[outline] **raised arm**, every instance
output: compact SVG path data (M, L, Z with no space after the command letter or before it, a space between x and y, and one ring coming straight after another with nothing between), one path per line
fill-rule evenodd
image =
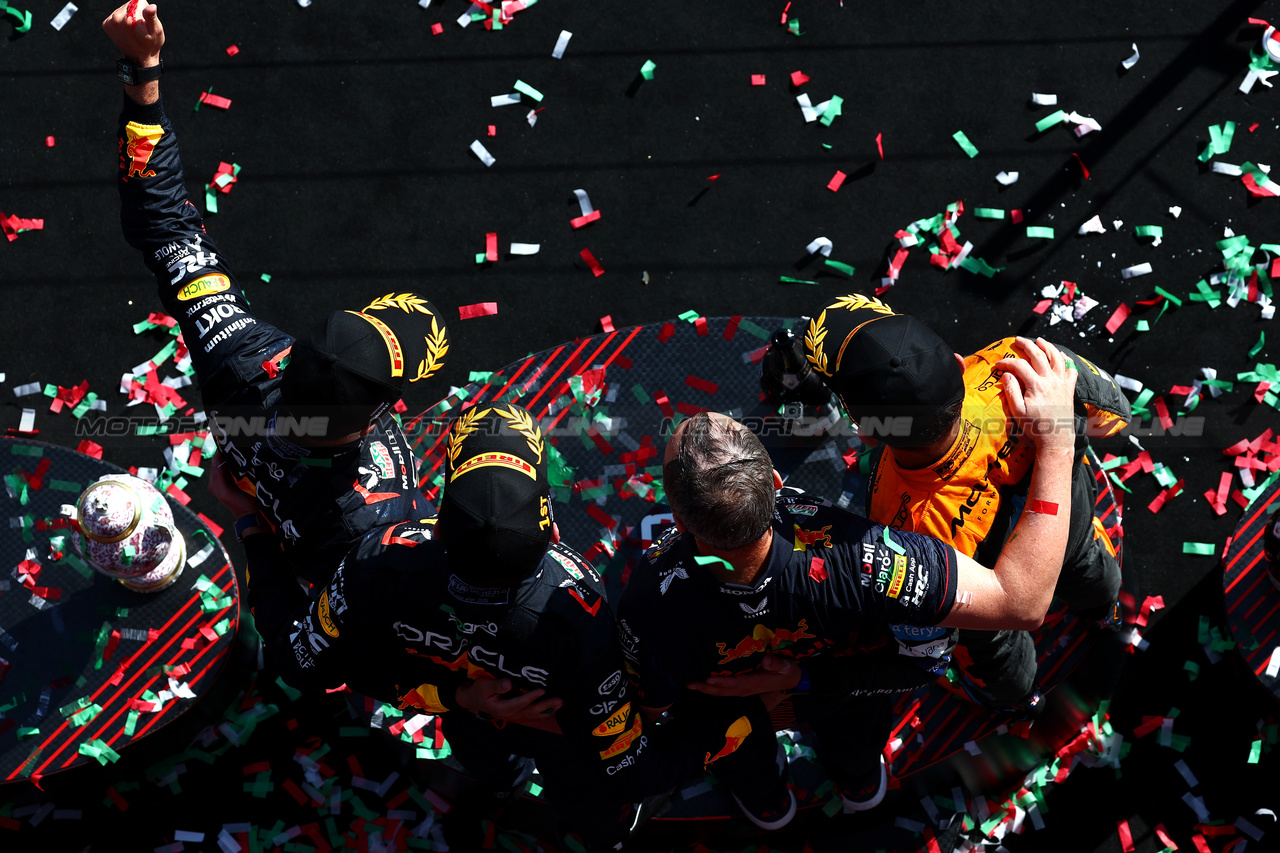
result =
M1069 532L1071 479L1075 436L1072 408L1076 375L1075 366L1056 347L1042 339L1017 339L1024 358L1001 361L1011 410L1036 448L1036 459L1025 510L991 572L959 552L956 603L941 624L945 626L984 629L1033 629L1043 623L1063 561Z
M165 39L163 27L158 17L158 7L153 4L132 0L113 11L103 22L103 29L119 50L123 59L139 68L152 68L160 65L160 53ZM135 85L126 85L125 91L127 96L139 104L153 104L159 100L159 81L157 79Z

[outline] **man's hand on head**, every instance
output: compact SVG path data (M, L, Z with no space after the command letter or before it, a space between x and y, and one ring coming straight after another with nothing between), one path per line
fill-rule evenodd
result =
M140 67L150 67L158 64L165 39L163 26L158 17L158 7L143 0L131 0L115 9L103 22L103 29L126 60Z

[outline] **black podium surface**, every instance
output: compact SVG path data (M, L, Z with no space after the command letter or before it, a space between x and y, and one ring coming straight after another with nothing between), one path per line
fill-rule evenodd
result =
M171 723L199 699L215 679L234 640L240 617L236 579L225 550L194 512L166 496L186 545L186 564L174 583L154 593L137 592L94 570L77 557L60 507L75 503L83 489L104 474L123 473L120 468L66 448L24 440L0 440L0 462L9 486L3 499L6 523L0 530L0 558L7 569L0 590L0 784L53 774L95 759L104 764L117 760L119 750ZM24 560L40 566L35 581L26 586L16 579Z

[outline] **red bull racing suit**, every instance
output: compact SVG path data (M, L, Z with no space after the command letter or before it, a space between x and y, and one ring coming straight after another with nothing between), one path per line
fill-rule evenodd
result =
M987 566L993 566L1024 505L1034 460L1034 447L1010 419L1000 380L1003 372L997 365L1002 359L1019 357L1007 337L966 358L963 379L966 389L957 438L941 459L926 469L903 469L890 446L877 449L868 483L867 504L869 518L897 529L928 533ZM1112 615L1120 586L1120 570L1113 543L1093 514L1099 486L1084 450L1090 437L1109 437L1125 427L1131 414L1128 401L1110 376L1085 359L1060 346L1078 370L1076 389L1079 452L1072 480L1070 538L1055 593L1083 618L1095 623ZM956 655L971 694L986 705L1015 712L1027 711L1035 696L1036 652L1030 632L962 630Z
M722 583L694 559L697 554L694 538L670 528L632 573L618 610L623 647L638 683L640 703L655 710L672 706L673 715L696 712L723 700L685 689L685 685L715 675L730 675L755 670L766 653L797 659L810 673L809 695L794 695L796 714L810 722L822 742L820 758L838 785L853 790L870 772L879 773L879 757L891 727L891 696L931 682L947 668L952 642L949 630L935 626L948 616L955 600L957 568L954 549L932 538L912 533L886 533L885 527L788 488L777 501L768 562L750 586ZM773 751L746 750L712 767L741 801L770 802L768 790L786 782L773 767ZM747 766L746 756L758 756L755 764Z
M292 686L315 688L342 684L415 713L438 716L455 755L469 771L499 789L515 776L515 755L535 760L548 796L571 828L593 844L611 846L626 834L621 818L631 804L702 772L706 759L744 731L770 729L763 703L753 697L725 706L715 716L674 725L646 725L625 668L613 614L603 597L603 583L589 564L569 548L553 543L535 574L517 586L484 588L467 583L450 569L444 546L432 537L434 522L405 523L368 534L343 562L317 600L309 602L272 563L278 559L267 536L250 537L251 604L271 662ZM561 733L487 720L456 706L456 691L463 681L508 678L518 693L540 688L564 703L554 716Z
M121 219L126 240L143 254L145 264L156 275L161 303L180 326L179 353L188 353L197 378L212 433L240 488L254 496L299 576L322 585L348 550L365 532L390 523L429 515L434 511L417 486L417 463L398 421L388 413L378 419L375 430L355 444L326 448L306 447L275 432L280 367L286 362L294 338L255 316L223 253L206 233L199 213L187 196L176 136L160 102L142 106L126 96L118 130L118 188L122 204Z

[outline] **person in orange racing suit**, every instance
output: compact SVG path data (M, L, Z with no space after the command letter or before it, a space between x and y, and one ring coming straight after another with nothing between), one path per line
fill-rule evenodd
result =
M805 337L806 357L867 436L877 439L867 491L867 516L882 524L935 536L985 565L1000 550L1022 511L1034 459L1030 441L1010 418L1010 399L1002 389L1003 363L1019 357L1012 337L997 341L965 359L957 354L934 332L911 316L896 314L881 300L855 294L838 298L811 319ZM1071 536L1055 592L1088 625L1105 629L1119 624L1120 569L1110 536L1093 514L1099 487L1095 469L1085 454L1090 437L1108 437L1125 428L1131 415L1129 403L1112 378L1088 360L1059 345L1078 377L1075 387L1076 462L1072 477ZM956 656L967 692L983 705L1019 716L1034 715L1041 699L1035 680L1037 654L1029 631L961 631Z
M735 751L754 729L772 739L764 703L752 697L699 720L658 727L644 721L627 677L613 617L599 575L577 553L558 542L551 511L546 445L537 423L527 411L514 404L470 407L453 425L446 444L446 482L438 516L426 523L408 522L369 533L345 559L317 601L309 602L278 568L279 551L266 535L246 538L252 581L248 596L272 666L294 687L317 689L341 684L419 714L439 715L454 757L498 794L512 790L535 761L547 795L566 825L594 849L607 849L625 839L632 804L702 772L707 762Z
M141 80L158 72L165 33L154 4L139 2L117 8L102 25L122 54L127 83L118 132L118 186L124 235L155 275L163 308L178 321L180 360L190 359L221 457L240 488L256 498L259 512L287 553L297 575L322 586L344 554L366 531L397 521L427 517L434 509L418 489L416 457L391 408L411 383L418 392L440 370L448 347L447 331L434 306L415 293L387 293L358 311L334 311L300 341L255 316L222 251L206 232L200 215L187 196L176 136L160 98L159 79ZM169 391L153 373L150 380L161 394Z
M1036 500L1064 507L1063 514L1025 512L1014 538L989 571L937 539L916 533L898 533L815 498L774 493L782 484L760 439L735 420L703 412L679 424L667 445L662 476L676 525L633 571L618 611L624 645L647 714L700 715L727 697L796 689L795 714L809 721L820 740L818 754L841 794L846 811L864 811L881 803L888 782L881 753L891 727L891 695L933 681L947 666L949 627L1009 628L1039 626L1049 604L1066 543L1073 434L1068 416L1066 430L1033 430L1037 462L1030 493ZM752 748L721 760L713 769L751 821L766 831L784 827L795 814L796 800L786 786L786 762ZM1005 382L1032 423L1069 413L1074 380L1061 353L1044 342L1021 341L1024 358L1007 362Z

